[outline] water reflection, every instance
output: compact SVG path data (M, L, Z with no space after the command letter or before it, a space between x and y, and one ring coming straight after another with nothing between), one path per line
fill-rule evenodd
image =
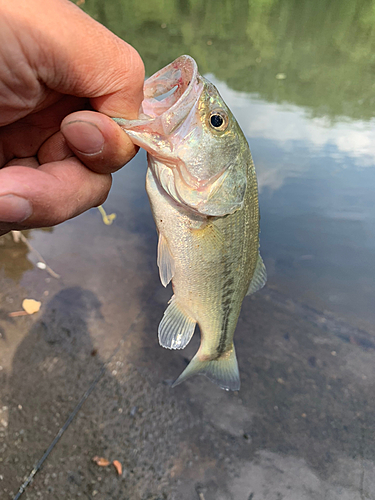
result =
M332 3L285 0L255 0L217 3L209 0L203 4L187 0L171 0L134 2L88 0L83 8L136 47L144 58L148 75L184 52L196 58L201 72L216 84L240 123L250 143L258 173L262 222L261 246L270 275L269 285L276 285L286 294L311 303L322 309L330 309L362 320L373 321L375 317L371 302L374 286L375 222L372 188L375 178L375 134L372 65L375 39L374 0ZM108 202L118 212L136 211L134 230L154 236L146 195L129 186L129 176L122 172L116 174L114 188ZM17 269L18 276L31 265L25 258ZM134 184L142 183L143 169L139 175L132 177ZM286 79L275 78L282 71ZM137 158L137 170L144 160ZM8 254L1 252L4 259L8 261Z
M375 150L374 146L375 130L373 122L338 120L333 123L326 118L312 118L305 110L295 106L270 103L260 99L258 95L235 92L209 75L220 89L223 96L238 119L250 142L258 173L262 219L261 247L269 268L270 284L277 285L286 294L307 302L322 309L330 309L342 314L371 321L375 319L371 304L375 281L374 277L375 239L375 207L373 201L373 189L375 178Z
M137 48L145 61L147 74L152 73L183 53L189 53L197 60L200 70L216 83L248 137L258 171L262 220L262 252L268 262L271 286L277 284L285 293L313 303L323 309L329 309L369 321L375 319L370 297L374 288L374 260L375 246L374 207L371 187L374 181L375 147L375 98L373 76L375 33L375 0L332 1L286 0L238 0L234 2L208 0L202 3L191 0L148 0L143 2L115 0L103 3L99 0L88 0L83 8Z
M22 242L16 242L10 233L9 234L0 238L0 276L4 273L5 276L12 279L17 282L22 278L24 272L33 268L33 264L27 259L28 251L27 246Z
M256 92L265 100L279 103L286 102L309 108L313 116L328 116L333 119L338 116L346 116L357 119L369 119L374 116L375 104L373 69L375 58L375 0L353 0L349 2L317 0L228 0L220 2L213 0L198 2L194 0L113 0L104 2L100 0L87 0L84 6L85 10L107 26L122 38L135 46L145 60L147 72L151 74L182 54L187 53L195 58L202 73L212 73L237 91ZM275 79L280 72L286 75L286 80Z

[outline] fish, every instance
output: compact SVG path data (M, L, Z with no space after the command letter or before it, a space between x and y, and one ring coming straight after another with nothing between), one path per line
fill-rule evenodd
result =
M157 261L161 283L166 287L171 281L173 293L158 328L159 345L169 349L184 349L191 339L198 323L201 336L200 347L186 368L174 383L173 387L197 374L203 374L224 390L240 390L240 378L233 338L244 297L257 291L263 287L267 279L265 266L259 252L259 225L260 221L256 172L248 143L240 127L215 86L199 74L196 62L192 57L184 54L146 80L144 86L144 98L137 120L115 119L135 144L147 150L148 167L146 177L146 188L158 234Z

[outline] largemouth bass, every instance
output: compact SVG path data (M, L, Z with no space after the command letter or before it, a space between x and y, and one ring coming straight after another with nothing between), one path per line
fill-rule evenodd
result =
M200 348L187 367L175 382L174 386L200 372L225 390L239 390L240 379L233 338L244 296L260 289L266 282L266 271L259 253L259 215L256 173L247 141L238 124L213 84L199 74L195 61L190 56L182 56L145 81L144 99L138 120L116 120L135 143L148 152L148 166L146 187L159 237L157 259L162 284L166 286L171 280L174 293L158 327L159 342L162 346L171 349L183 349L189 343L198 322L201 334Z

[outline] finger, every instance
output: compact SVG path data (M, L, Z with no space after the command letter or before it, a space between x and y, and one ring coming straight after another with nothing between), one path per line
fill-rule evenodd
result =
M61 132L69 147L74 153L87 167L96 172L101 173L108 173L115 172L132 159L139 148L135 146L125 132L110 118L100 113L89 111L82 111L73 113L65 118L61 125ZM48 149L46 144L43 151L43 155L47 154ZM43 164L43 157L39 156L39 161ZM53 151L49 150L50 154L53 155Z
M73 156L74 154L67 144L66 140L61 131L58 131L44 142L40 148L38 152L38 161L37 159L39 165L58 161L62 161L68 158Z
M70 96L63 96L48 108L30 114L22 120L15 122L4 127L0 127L0 142L2 147L0 149L0 165L6 163L14 158L19 158L36 156L41 144L60 129L60 125L63 118L69 114L84 108L84 106L88 106L88 100Z
M98 174L88 169L76 158L72 157L63 161L45 164L37 169L20 166L12 166L0 170L0 230L21 229L54 225L69 219L94 206L98 206L104 202L108 194L111 184L111 176L107 174Z
M72 3L64 0L29 0L22 10L18 8L14 16L16 7L12 7L12 2L3 3L11 13L18 31L24 35L19 38L30 65L38 71L38 78L49 88L61 93L90 98L94 108L110 116L136 118L143 96L144 65L136 50L86 14ZM37 21L38 26L44 28L36 30L30 19ZM35 44L25 43L31 39L37 41L38 50L35 50ZM56 25L60 35L56 36Z
M32 168L39 168L40 165L36 157L28 157L26 158L16 158L10 161L1 168L3 168L13 166L24 166Z

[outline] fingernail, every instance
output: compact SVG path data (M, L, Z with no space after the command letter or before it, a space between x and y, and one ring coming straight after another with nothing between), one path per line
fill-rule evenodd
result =
M97 126L91 123L82 121L73 121L64 125L61 130L70 145L79 152L83 154L90 155L96 154L101 152L104 146L104 138Z
M9 194L7 195L0 196L0 221L5 222L21 222L29 218L32 214L32 207L31 203L27 200L15 195Z

